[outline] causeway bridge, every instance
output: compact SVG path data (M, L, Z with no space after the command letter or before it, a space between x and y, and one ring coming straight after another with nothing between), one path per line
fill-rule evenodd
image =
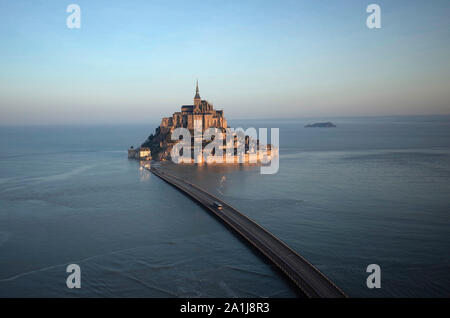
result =
M267 230L225 202L197 186L187 181L168 173L161 169L152 167L148 169L154 174L192 198L231 228L253 247L260 252L295 284L306 297L315 298L340 298L347 297L345 293L308 261ZM222 204L221 210L214 203Z

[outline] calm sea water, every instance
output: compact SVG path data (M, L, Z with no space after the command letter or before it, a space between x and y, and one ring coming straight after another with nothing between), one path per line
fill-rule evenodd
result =
M148 172L139 170L138 162L127 160L126 148L142 142L156 126L0 127L0 297L116 297L295 297L295 292L276 270L203 209L181 193ZM258 166L202 167L167 165L169 169L220 196L267 228L307 258L351 296L368 297L405 296L409 297L450 296L450 117L385 117L381 118L333 118L338 129L306 129L304 125L321 119L270 121L230 121L233 126L280 127L280 171L274 175L260 175ZM72 263L80 264L82 274L82 289L72 291L66 287L66 266ZM382 289L370 291L366 286L366 266L373 263L380 265L382 272Z

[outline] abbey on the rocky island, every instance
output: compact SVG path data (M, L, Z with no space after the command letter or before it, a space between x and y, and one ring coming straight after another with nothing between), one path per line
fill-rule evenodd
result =
M140 154L144 152L146 155L143 157L159 161L163 161L169 159L173 159L171 152L175 145L179 143L181 139L177 136L172 136L176 128L186 128L191 134L190 139L186 142L191 142L182 152L175 152L179 155L184 154L186 149L190 154L183 158L183 162L193 162L197 163L214 161L218 156L213 155L203 153L204 148L210 143L217 138L217 149L226 150L226 153L221 152L227 163L235 163L246 162L251 163L259 161L263 158L270 158L278 153L278 149L274 148L271 144L266 145L260 144L256 136L256 129L254 134L246 136L244 131L239 134L233 129L228 127L227 122L223 114L223 110L215 110L212 104L205 100L201 100L197 80L196 91L192 105L183 105L180 112L176 112L170 117L164 117L161 122L160 126L156 128L155 133L150 135L137 151L133 148L129 148L129 158L138 158L142 160ZM220 132L220 137L216 136L208 140L203 140L203 134L207 128L217 128ZM201 151L196 151L196 143L201 147ZM223 140L221 145L219 140ZM200 126L202 131L199 131Z

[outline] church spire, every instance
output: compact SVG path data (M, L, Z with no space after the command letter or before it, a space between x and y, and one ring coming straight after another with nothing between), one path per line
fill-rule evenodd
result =
M196 90L196 94L194 98L194 109L200 110L199 109L201 102L201 98L199 94L198 81L197 79Z
M196 92L195 99L200 99L199 91L198 84L198 80L197 78L196 88Z

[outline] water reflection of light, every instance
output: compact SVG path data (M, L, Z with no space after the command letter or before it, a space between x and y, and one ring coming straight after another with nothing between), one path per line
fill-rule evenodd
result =
M221 191L223 188L225 184L226 180L227 179L225 175L224 174L220 180L220 184L218 188L218 191L222 194L224 193Z
M140 180L141 182L145 182L149 180L151 173L146 169L150 169L150 162L148 161L140 161Z
M140 180L141 182L145 182L149 180L150 178L150 172L148 170L144 169L140 169Z

